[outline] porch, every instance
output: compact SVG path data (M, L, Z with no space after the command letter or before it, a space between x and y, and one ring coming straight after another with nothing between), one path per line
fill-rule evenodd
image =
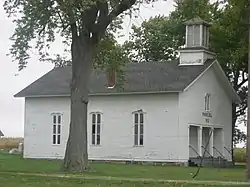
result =
M194 125L190 125L189 128L189 165L192 166L197 166L201 165L203 166L222 167L226 167L230 166L231 162L230 164L225 157L225 151L229 152L229 150L225 148L224 135L224 131L223 127L210 126Z

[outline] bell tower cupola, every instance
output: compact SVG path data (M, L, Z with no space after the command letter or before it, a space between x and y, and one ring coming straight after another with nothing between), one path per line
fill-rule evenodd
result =
M180 54L180 65L202 65L204 64L206 60L215 58L214 57L214 53L210 52L209 49L209 27L212 25L198 17L192 19L185 22L186 29L185 42L185 46L179 50Z

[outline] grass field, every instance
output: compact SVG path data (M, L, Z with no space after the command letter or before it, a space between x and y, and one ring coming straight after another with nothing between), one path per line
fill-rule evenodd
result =
M229 186L229 185L223 184L217 184L219 185L213 184L195 184L183 182L157 182L134 181L112 180L99 180L81 179L63 178L57 179L59 178L45 177L31 176L29 177L25 176L25 177L17 175L2 175L1 173L0 177L1 185L4 187L17 187L15 186L22 187L76 187L203 187L207 186L216 187ZM230 185L231 187L239 187L247 186L249 187L249 184L239 185L234 184L236 185Z
M0 138L0 149L8 149L17 148L20 142L21 143L23 142L23 138Z
M71 175L64 173L58 171L61 163L60 161L23 159L19 156L15 155L9 155L6 153L0 153L0 186L12 187L17 186L24 187L28 187L32 186L37 187L43 186L64 187L71 187L85 186L92 187L97 186L102 187L106 186L113 187L119 186L124 187L142 186L149 187L164 187L162 186L171 187L173 186L178 187L192 187L211 186L218 187L223 185L228 186L248 186L243 184L239 185L233 184L229 181L244 181L244 176L245 170L243 165L236 168L226 169L222 169L202 168L198 176L194 181L191 176L196 172L197 168L178 167L166 166L153 166L133 165L94 163L91 164L91 172L81 175ZM218 184L218 182L211 182L213 181L228 181L229 183ZM169 180L176 180L174 181L167 181Z
M246 161L246 149L244 148L235 148L234 151L234 156L237 163L245 163Z

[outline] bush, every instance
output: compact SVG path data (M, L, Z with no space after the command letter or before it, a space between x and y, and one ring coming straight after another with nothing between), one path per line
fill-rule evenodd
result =
M235 162L238 163L245 163L246 161L246 149L244 148L235 148L234 150L234 154Z

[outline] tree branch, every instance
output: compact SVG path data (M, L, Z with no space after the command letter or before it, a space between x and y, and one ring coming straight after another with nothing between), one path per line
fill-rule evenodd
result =
M101 1L103 2L98 1L97 3L97 7L99 11L99 16L97 18L96 22L97 22L92 29L92 35L93 33L92 39L92 43L94 43L94 44L99 42L102 35L104 31L102 31L102 29L100 33L100 28L101 28L103 22L104 24L105 20L106 18L107 20L108 12L108 5L107 1Z
M97 24L99 24L103 23L103 22L108 15L108 5L107 1L102 1L104 2L97 2L97 8L99 9L100 13L97 19Z
M63 19L62 18L58 10L59 17L62 23L64 28L62 29L65 30L69 25L71 28L72 40L78 36L76 21L73 13L72 7L67 7L67 6L63 0L56 0L56 1L58 4L61 10L65 11L65 13L66 13L69 20L69 24L64 27Z
M92 5L90 8L82 12L81 17L82 21L82 25L84 27L80 29L82 29L82 32L92 33L94 28L98 13L98 10L97 5Z
M104 23L100 23L102 26L102 31L106 29L109 24L119 15L125 11L129 9L135 4L136 0L123 0L122 2L113 9L103 22Z
M241 73L242 81L238 84L238 88L242 87L248 80L247 76L246 78L245 76L245 72L242 71Z
M243 71L241 71L241 76L244 81L246 79L245 74L245 72Z
M98 1L97 4L98 9L100 14L97 19L97 23L94 25L93 32L92 43L95 44L101 39L105 32L109 24L122 13L127 10L131 8L136 2L136 0L122 0L108 15L108 5L107 1Z
M44 32L47 24L44 24L43 28L39 31L38 35L40 36L42 33L43 32Z
M247 109L247 105L246 105L241 108L236 112L236 116L238 117L244 114L245 114L245 110Z
M234 74L233 79L233 86L235 90L238 90L238 85L239 75L239 71L235 71L237 72L233 72L233 76Z
M62 31L63 33L65 29L68 28L69 25L65 25L64 21L63 20L59 11L57 11L57 13L61 22L63 27L63 31Z

